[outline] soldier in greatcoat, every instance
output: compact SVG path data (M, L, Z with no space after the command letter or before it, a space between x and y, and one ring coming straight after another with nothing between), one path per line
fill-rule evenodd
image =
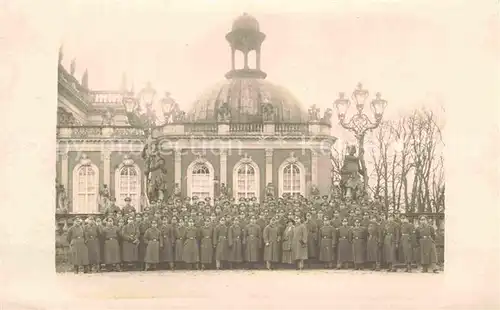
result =
M365 263L366 251L366 229L361 226L361 222L358 218L355 221L355 225L352 229L351 227L353 257L354 267L355 270L362 270Z
M245 260L248 264L248 268L254 268L255 264L259 262L261 246L262 246L262 232L259 225L256 222L256 217L252 216L250 220L250 224L247 225L244 230L243 242L245 250Z
M405 264L406 268L406 272L411 272L411 268L413 252L413 246L412 239L414 238L413 233L415 229L413 225L409 223L408 218L404 215L400 215L401 224L400 227L400 241L399 246L402 250L401 251L400 262Z
M389 271L396 272L394 265L397 264L397 251L399 243L399 236L400 236L398 223L394 222L394 217L390 213L388 220L385 224L383 236L383 250L385 263L387 264L387 270Z
M189 270L190 269L197 268L199 261L199 254L198 237L199 235L198 228L194 226L194 220L190 218L188 221L188 225L185 231L185 238L183 251L182 256L183 254L183 260Z
M183 219L179 219L177 225L174 230L175 242L175 251L174 260L177 268L183 264L183 254L184 244L186 233L186 228Z
M93 217L87 217L85 227L85 238L87 246L88 251L89 267L89 271L92 271L93 267L97 273L100 271L101 258L100 239L100 229L94 221Z
M264 260L266 264L266 269L271 270L273 263L279 263L280 245L280 233L276 218L271 218L270 223L265 227L263 231L264 253Z
M380 245L382 241L382 230L378 226L375 220L372 220L368 226L367 231L367 254L366 261L370 264L372 264L372 270L380 270Z
M138 262L138 247L140 234L138 226L134 223L134 219L131 215L128 219L128 223L123 226L121 230L122 244L122 259L123 263L129 267L134 264Z
M300 217L295 217L295 224L292 242L292 254L294 259L297 263L297 268L301 271L304 267L304 261L308 259L308 230L305 224L301 222Z
M211 265L213 260L214 247L213 236L213 228L211 225L210 219L206 218L203 226L199 228L200 248L200 256L201 270L205 270L207 266Z
M146 245L144 260L145 265L144 270L146 271L152 268L156 268L160 261L160 250L163 246L163 241L161 231L158 227L158 223L156 219L153 219L150 224L151 226L146 230L144 234L143 239Z
M437 253L438 263L438 264L442 269L444 266L444 252L445 240L444 227L442 226L438 228L436 235L435 241Z
M123 200L125 201L125 205L122 210L123 214L126 216L128 216L134 214L136 210L131 204L131 198L129 197L127 197Z
M292 245L294 229L294 225L295 223L293 219L288 219L282 235L282 262L286 264L293 264L294 261L292 251Z
M215 254L216 270L223 268L223 263L227 262L229 258L229 254L228 235L229 235L228 228L225 221L225 217L221 217L219 221L219 225L216 226L213 232L213 239L215 250Z
M101 233L104 241L104 264L108 267L114 267L116 271L120 271L120 265L121 261L120 248L118 240L119 234L119 227L115 226L112 218L111 217L107 219L106 224L102 229Z
M174 268L174 247L175 241L174 228L173 224L168 222L168 218L164 217L162 221L162 225L160 229L161 231L161 235L163 247L160 250L160 262L168 264L169 267L172 271Z
M416 237L420 244L421 264L424 272L428 272L429 269L432 269L436 273L439 271L436 265L437 261L437 256L435 242L435 231L434 227L428 224L425 216L420 217L420 223L419 227L416 231Z
M138 226L139 232L138 256L138 266L139 270L144 270L145 266L144 265L144 259L147 245L145 241L144 240L144 235L146 231L149 227L149 223L147 215L142 215L138 213L136 216L136 225Z
M331 224L329 219L325 217L323 221L323 225L319 229L319 260L325 264L325 268L329 268L329 269L333 268L333 264L336 236L336 230Z
M337 269L347 268L349 263L353 262L352 251L352 244L351 246L352 236L351 231L348 225L348 219L345 217L342 221L342 226L337 229L338 240L337 247Z
M74 225L68 229L67 236L67 240L70 246L70 252L71 262L74 267L75 273L78 273L80 268L82 268L84 273L88 272L87 271L87 267L89 263L88 256L88 251L86 243L85 234L85 229L82 225L82 220L78 216L75 220Z
M308 241L307 240L308 257L309 267L312 262L318 257L318 227L317 223L313 218L313 217L312 213L308 212L306 215L305 226L307 227L307 231Z
M232 264L239 264L243 262L243 248L242 244L243 234L243 228L238 217L234 217L232 225L229 228L228 238L229 254L229 258L230 268L232 268Z

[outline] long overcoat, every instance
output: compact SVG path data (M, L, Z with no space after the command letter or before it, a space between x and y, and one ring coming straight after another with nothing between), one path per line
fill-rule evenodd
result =
M182 256L185 263L193 264L199 262L199 252L198 241L197 239L199 235L198 229L194 226L186 227L184 246Z
M199 229L200 247L200 260L201 264L211 264L213 260L214 255L214 251L213 236L213 230L212 226L203 226Z
M380 246L382 238L382 231L376 223L369 223L367 230L367 244L366 261L373 263L373 262L380 263Z
M143 239L146 246L144 260L145 263L152 264L156 264L160 262L160 249L163 245L163 240L161 234L161 230L156 227L149 227L144 234Z
M417 237L419 241L421 258L420 263L423 265L428 265L437 263L437 256L435 242L434 243L435 235L435 231L433 227L429 225L425 225L417 228Z
M120 247L118 242L119 232L119 227L112 225L114 226L107 226L103 227L101 231L104 242L104 264L118 264L121 262Z
M307 227L307 234L308 238L307 242L308 256L309 259L317 258L318 254L318 227L317 223L313 220L309 220L305 222L305 226Z
M260 252L262 244L262 234L260 226L256 224L251 223L246 226L244 232L245 254L245 260L248 262L258 262L260 257Z
M139 240L140 234L138 226L134 223L128 223L123 226L121 231L122 241L122 261L128 263L138 262L138 243L135 241Z
M292 226L286 226L283 232L282 245L282 262L288 264L293 264L292 245L293 235L294 231L294 227Z
M384 229L383 248L383 252L384 262L390 264L397 264L397 246L399 242L399 234L398 227L397 223L393 222L386 222Z
M352 244L351 245L352 238L351 229L347 226L340 226L337 231L338 235L337 256L337 263L341 264L344 263L348 263L353 261Z
M84 266L89 264L88 254L88 250L86 245L85 234L85 229L80 225L75 225L68 229L67 236L67 240L70 245L70 260L73 265Z
M144 238L145 233L149 227L149 223L148 220L144 219L142 221L137 224L139 229L140 236L139 236L138 255L138 260L143 263L145 257L147 244Z
M175 252L174 261L177 262L183 262L183 258L184 242L186 234L186 227L182 226L180 226L174 228L175 242Z
M336 233L336 229L331 225L323 225L319 230L319 260L322 262L332 262L334 258L334 250Z
M100 230L96 224L89 224L85 226L85 237L87 244L88 254L89 260L89 264L96 265L101 263Z
M413 252L413 244L412 240L414 237L414 226L410 223L403 222L400 227L400 241L399 246L401 249L399 259L401 263L409 264L412 262Z
M267 225L264 229L263 233L264 253L264 261L275 262L279 262L280 258L279 256L280 252L280 248L279 241L280 241L279 228L278 226L273 224L274 225Z
M292 255L294 260L308 260L308 230L305 224L299 224L294 227L294 230L292 242Z
M161 237L163 241L163 246L160 250L160 262L174 262L174 252L175 240L174 229L173 225L169 224L165 224L167 225L162 225L160 230L162 234Z
M366 257L366 230L364 227L360 226L361 227L355 227L351 228L352 239L352 243L353 261L356 264L361 264L365 263Z
M229 229L228 239L229 251L229 262L239 263L243 261L243 248L242 244L243 234L243 230L241 226L236 224L232 224Z
M216 247L215 250L215 260L218 261L225 261L229 260L228 230L228 227L224 224L220 224L214 229L213 234L213 241Z

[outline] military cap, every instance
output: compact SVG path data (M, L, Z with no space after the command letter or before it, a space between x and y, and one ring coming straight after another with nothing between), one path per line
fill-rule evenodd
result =
M256 201L257 199L255 196L251 198L251 201Z
M211 200L211 196L210 198L209 196L205 198L205 202L206 200L207 202Z
M116 198L113 196L109 198L111 199L110 200L114 202L116 202Z
M205 201L201 200L196 203L199 205L204 205L205 203Z
M192 200L196 201L197 199L198 201L198 195L197 197L196 195L192 197Z

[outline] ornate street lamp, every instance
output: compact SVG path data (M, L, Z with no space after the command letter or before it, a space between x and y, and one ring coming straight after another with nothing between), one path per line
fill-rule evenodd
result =
M166 174L165 165L165 160L161 157L159 147L157 142L153 135L153 130L158 127L168 122L157 117L153 107L156 102L156 92L149 82L135 97L131 91L123 95L123 104L125 108L128 121L132 127L142 130L144 134L143 138L144 146L142 153L142 157L145 162L145 169L144 173L146 177L144 187L148 203L158 197L152 197L152 192L151 187L154 186L151 173L157 170L161 170ZM161 106L165 100L163 99L159 101Z
M387 101L381 98L381 94L377 93L370 105L373 113L374 121L371 121L369 117L363 112L365 107L366 101L369 96L369 92L363 88L362 84L360 82L352 95L352 100L354 101L357 112L348 120L346 120L346 114L351 104L350 100L346 98L344 93L340 93L338 98L334 103L334 107L336 108L339 121L339 124L344 128L354 133L358 143L359 155L360 171L363 176L363 194L365 194L368 184L368 176L364 156L364 140L366 133L378 127L381 123L384 111L387 105ZM346 171L344 171L347 175L357 174L359 171L349 171L354 166L344 164Z

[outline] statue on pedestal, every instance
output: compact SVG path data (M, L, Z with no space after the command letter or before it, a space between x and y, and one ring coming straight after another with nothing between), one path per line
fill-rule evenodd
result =
M309 121L314 122L315 122L319 121L320 117L319 116L320 112L319 108L316 107L316 105L313 105L309 108L308 113L309 117Z
M217 108L217 120L220 122L228 122L230 119L230 114L229 103L227 102L225 102Z
M226 183L221 183L220 190L220 197L226 199L228 199L230 197L231 193L230 189L224 184Z
M176 198L180 198L181 196L181 189L179 183L175 183L174 193L174 197Z
M270 182L266 185L266 197L272 198L273 196L274 198L275 192L274 185Z
M316 185L312 185L311 188L310 193L312 197L318 197L320 196L320 192Z
M348 154L344 158L344 162L340 172L341 178L340 185L344 199L351 200L357 200L359 193L363 186L363 182L360 176L362 175L362 169L360 159L355 155L356 151L356 146L348 146Z
M61 214L69 213L68 212L68 198L65 189L64 185L56 185L56 202L57 200L56 209L56 213Z
M269 103L265 103L262 105L263 119L264 121L269 122L273 122L275 114L273 105L272 104L268 102Z
M107 184L104 184L102 189L99 192L99 209L102 213L106 209L109 203L110 195L110 193Z

